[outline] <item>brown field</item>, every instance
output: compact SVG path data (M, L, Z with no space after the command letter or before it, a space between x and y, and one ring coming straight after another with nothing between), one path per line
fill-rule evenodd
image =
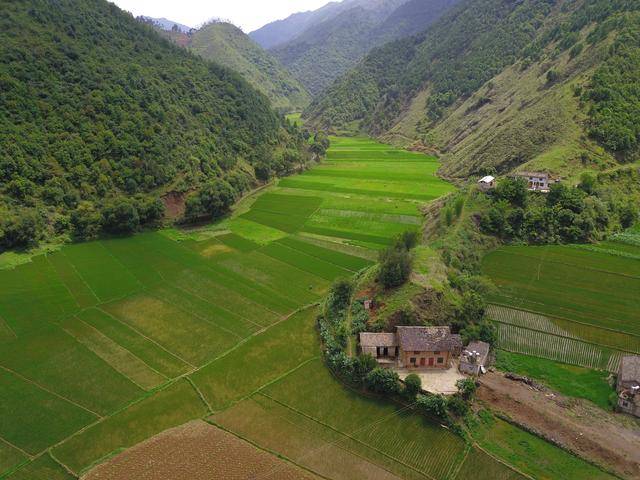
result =
M85 480L215 480L219 479L234 480L316 480L317 477L232 435L203 421L194 421L180 427L168 430L118 455L98 466L81 478Z

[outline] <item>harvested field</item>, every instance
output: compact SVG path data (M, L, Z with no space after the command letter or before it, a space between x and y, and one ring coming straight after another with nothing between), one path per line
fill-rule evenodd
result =
M318 477L288 462L257 448L233 435L202 421L195 421L164 432L146 441L100 465L84 476L81 480L128 480L132 479L157 480L212 480L216 479L235 480L257 479L286 480L312 480Z

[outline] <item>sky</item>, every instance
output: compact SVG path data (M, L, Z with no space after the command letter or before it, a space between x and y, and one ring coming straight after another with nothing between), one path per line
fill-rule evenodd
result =
M330 0L110 0L121 8L130 12L135 16L144 15L158 18L163 17L191 27L196 27L213 18L219 18L230 21L248 33L272 21L285 18L291 14L303 11L316 9L326 4Z

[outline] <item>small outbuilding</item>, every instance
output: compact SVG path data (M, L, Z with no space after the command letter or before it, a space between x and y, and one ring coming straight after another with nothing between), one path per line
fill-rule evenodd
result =
M485 192L495 188L496 186L496 181L495 177L489 175L482 178L478 181L478 186L480 190Z
M622 358L617 380L618 404L618 410L635 416L640 418L640 356L634 355L627 355Z
M461 372L470 375L478 376L485 371L489 357L490 346L487 342L475 341L469 344L464 350L461 355L459 368Z

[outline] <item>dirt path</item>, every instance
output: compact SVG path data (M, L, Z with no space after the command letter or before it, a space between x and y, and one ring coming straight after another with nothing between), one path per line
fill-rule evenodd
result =
M507 379L501 373L489 373L482 377L478 395L479 400L489 405L491 409L506 415L516 423L546 438L552 442L582 457L609 469L628 479L640 479L640 423L630 417L609 413L585 401L568 398L549 390L539 391L523 383Z

